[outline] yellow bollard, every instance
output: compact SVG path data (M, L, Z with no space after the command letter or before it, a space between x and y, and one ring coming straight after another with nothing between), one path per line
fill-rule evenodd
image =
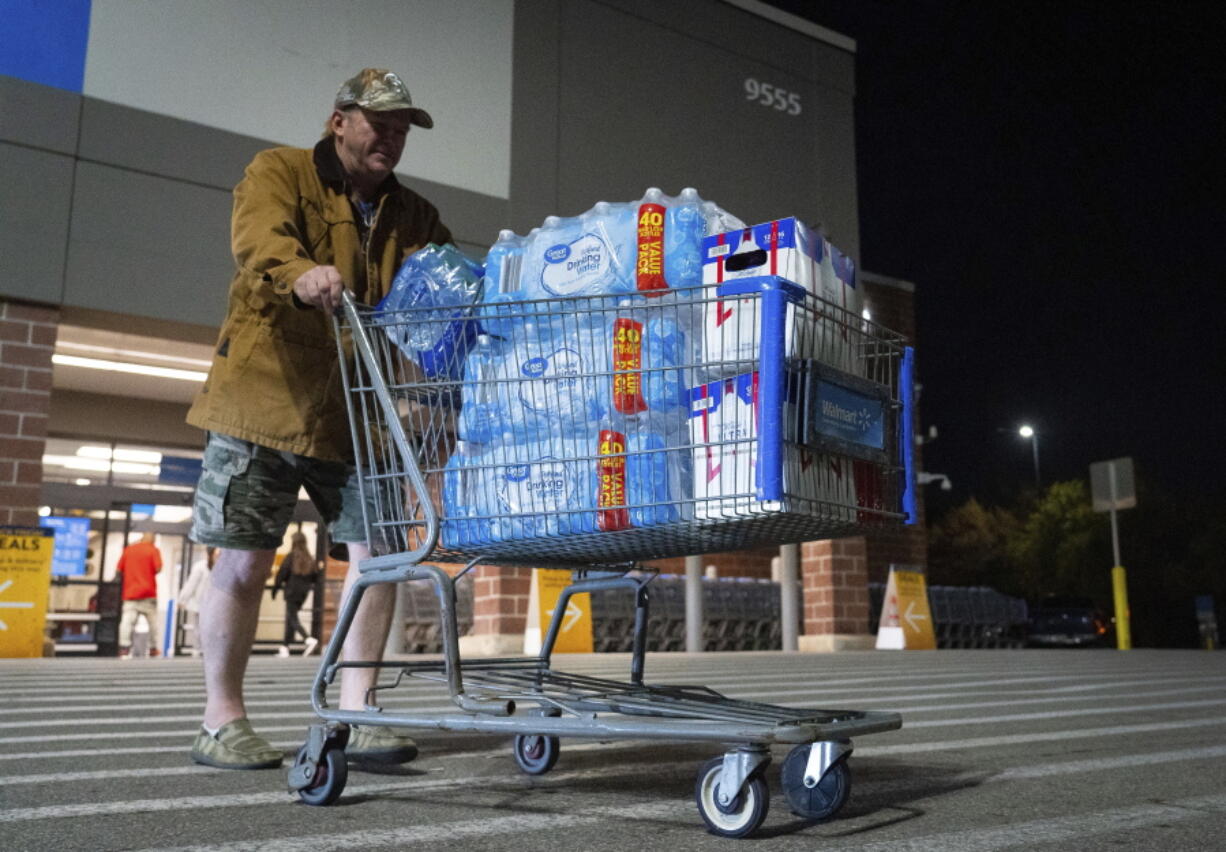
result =
M1131 650L1130 620L1125 569L1117 564L1112 570L1113 589L1117 642L1117 649L1122 650Z

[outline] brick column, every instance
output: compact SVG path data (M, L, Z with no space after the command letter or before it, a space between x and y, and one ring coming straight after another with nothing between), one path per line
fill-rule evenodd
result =
M474 623L470 635L460 637L460 652L466 656L520 656L523 652L523 638L527 619L532 569L525 567L483 566L474 567Z
M874 648L874 638L869 632L869 609L866 545L864 537L851 538L803 543L801 547L801 567L804 602L804 635L797 640L801 652L835 651Z
M37 525L42 483L42 457L45 447L52 381L52 358L59 322L59 309L0 301L0 525Z

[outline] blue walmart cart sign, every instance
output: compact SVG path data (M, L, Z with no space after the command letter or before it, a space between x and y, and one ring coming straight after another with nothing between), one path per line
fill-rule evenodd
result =
M79 517L46 517L41 519L41 525L54 530L54 541L51 574L61 576L85 575L90 519Z
M817 381L817 401L814 422L815 431L820 435L881 450L885 447L885 412L883 402L879 399L850 390L842 386L826 381Z

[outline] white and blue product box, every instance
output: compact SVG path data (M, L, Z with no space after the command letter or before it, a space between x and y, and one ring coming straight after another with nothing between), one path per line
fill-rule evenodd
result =
M862 294L856 285L854 262L793 216L707 237L703 241L703 285L718 284L742 278L773 275L795 283L817 297L859 316L862 309ZM734 369L738 366L727 362L753 360L758 350L757 336L760 319L756 307L761 299L746 297L709 302L704 307L703 348L704 362L718 373L721 362ZM785 343L787 355L843 360L845 346L836 346L837 351L797 352L793 349L795 318L789 310ZM801 338L817 346L831 338L831 334L817 334L807 328ZM846 341L844 328L839 337Z
M855 521L857 500L855 480L850 460L809 450L790 442L785 445L783 477L784 502L763 501L756 498L758 451L759 398L757 372L719 379L690 389L690 440L693 448L694 520L731 520L787 510L818 514L814 501L824 504L819 514L833 520ZM794 399L785 402L784 423L797 423L798 413Z

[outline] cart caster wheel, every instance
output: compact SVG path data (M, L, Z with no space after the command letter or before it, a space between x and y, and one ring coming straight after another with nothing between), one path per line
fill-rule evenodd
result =
M756 831L764 821L769 807L769 797L767 785L760 773L747 780L740 793L726 806L721 806L718 800L719 781L723 766L723 757L708 760L700 769L696 782L695 796L700 814L712 833L726 837L745 837Z
M309 786L297 791L300 798L304 803L314 806L325 806L333 804L340 796L344 789L347 781L348 765L343 749L332 747L324 751ZM300 763L306 759L306 748L305 744L296 755L295 762Z
M543 775L552 769L558 758L560 749L559 740L556 736L536 735L517 735L514 740L513 751L516 763L523 772L529 775Z
M831 818L844 806L850 794L851 786L851 774L845 758L832 764L816 785L810 788L806 786L804 779L808 761L810 746L802 745L791 750L781 766L781 781L786 798L793 813L803 818L818 821Z

